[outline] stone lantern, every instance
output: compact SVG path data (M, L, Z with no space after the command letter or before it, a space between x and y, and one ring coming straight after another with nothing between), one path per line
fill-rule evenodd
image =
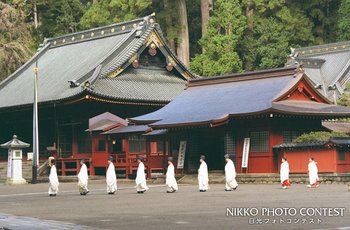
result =
M8 150L8 158L7 173L7 177L6 184L10 185L19 184L27 184L26 180L22 177L22 149L30 146L30 144L18 140L16 135L14 135L12 140L8 142L1 145L0 146L3 148L7 148Z

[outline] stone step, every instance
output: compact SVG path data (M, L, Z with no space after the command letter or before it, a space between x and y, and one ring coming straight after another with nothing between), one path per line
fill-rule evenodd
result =
M280 174L237 174L236 179L238 183L247 183L268 184L280 184ZM320 183L345 183L350 182L350 173L338 173L340 174L332 173L319 173ZM290 174L290 179L292 183L297 184L304 184L308 182L308 174ZM194 184L198 183L198 178L196 174L190 174L184 176L178 180L179 183L188 184ZM225 183L225 178L224 174L220 174L216 173L213 174L209 172L209 183Z

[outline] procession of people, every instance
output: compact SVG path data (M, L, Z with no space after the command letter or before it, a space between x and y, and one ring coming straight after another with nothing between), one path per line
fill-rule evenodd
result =
M59 190L58 187L59 187L59 183L56 166L55 167L56 162L55 159L50 159L49 162L50 169L49 180L49 190L48 192L49 196L56 196Z
M209 184L208 169L207 165L205 161L205 157L203 154L200 158L200 166L198 170L198 175L199 191L202 192L206 192L209 188Z
M310 156L309 161L308 168L309 180L309 184L306 186L309 188L317 188L319 186L318 169L317 164L312 156L311 158Z
M87 185L88 187L88 172L86 164L84 159L83 158L80 162L81 168L80 167L80 172L78 174L78 186L80 194L81 195L87 195L87 194L89 191Z
M289 180L289 163L288 163L286 158L284 157L282 157L282 161L280 169L280 178L283 190L288 188L292 185L291 184Z
M231 155L225 154L224 157L226 164L224 169L225 175L225 191L233 191L238 188L238 184L236 180L236 174L235 165L230 156ZM138 165L135 182L136 184L135 188L138 194L142 194L149 190L146 177L145 166L143 162L144 158L142 156L138 156L137 161ZM198 179L198 184L199 192L206 192L209 188L209 182L208 167L204 155L201 155L199 160ZM166 192L171 193L178 191L178 186L175 173L176 171L173 162L173 157L169 156L167 160L168 165L165 178ZM108 165L106 173L107 194L113 195L117 190L117 179L113 157L111 155L108 159ZM49 178L49 190L48 192L49 196L56 196L59 190L59 183L56 166L56 160L50 157L49 162L50 171ZM81 167L78 176L78 186L80 195L85 195L89 192L88 185L88 169L83 158L80 162ZM310 188L317 188L319 185L318 170L317 163L311 156L309 159L308 168L309 183L306 187ZM291 182L289 178L289 164L286 157L282 157L280 169L280 179L283 190L291 187Z
M173 193L177 191L178 189L177 180L176 182L175 174L175 170L174 166L172 162L173 161L173 157L168 157L168 166L166 174L166 179L167 193Z
M108 168L106 174L107 192L107 193L111 195L115 193L117 189L117 180L116 176L115 167L113 162L113 158L111 155L108 159Z

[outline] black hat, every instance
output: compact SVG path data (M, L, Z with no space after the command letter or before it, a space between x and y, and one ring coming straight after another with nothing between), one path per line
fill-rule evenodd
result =
M168 157L168 161L173 161L173 157L169 156L171 157Z
M230 158L229 154L225 154L224 157L226 159L230 159Z
M203 155L201 155L200 158L201 160L205 160L205 156Z
M137 158L138 160L143 161L144 157L143 159L143 156L139 155Z
M109 161L113 162L113 156L109 156L108 159Z
M85 159L81 159L81 161L79 162L85 163Z

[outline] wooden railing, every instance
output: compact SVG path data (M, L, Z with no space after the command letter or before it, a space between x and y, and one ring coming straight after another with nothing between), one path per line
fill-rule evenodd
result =
M57 173L60 175L64 176L73 175L77 175L80 170L81 164L80 166L80 161L84 158L60 158L56 160ZM85 164L87 165L88 171L89 173L90 171L90 162L86 162Z
M139 155L137 154L128 154L130 155L123 154L119 154L113 153L112 155L115 160L114 164L117 171L125 171L125 177L127 178L131 175L136 173L138 166L137 159ZM88 159L84 158L76 157L78 158L58 158L56 165L58 174L64 176L77 175L81 167L80 163L81 159ZM146 154L141 154L144 158L145 169L149 177L151 174L156 172L159 173L165 173L164 167L167 168L166 160L163 155L151 154L147 160ZM90 173L90 164L90 163L89 160L86 164ZM174 165L176 161L174 158ZM107 162L106 167L107 169Z

